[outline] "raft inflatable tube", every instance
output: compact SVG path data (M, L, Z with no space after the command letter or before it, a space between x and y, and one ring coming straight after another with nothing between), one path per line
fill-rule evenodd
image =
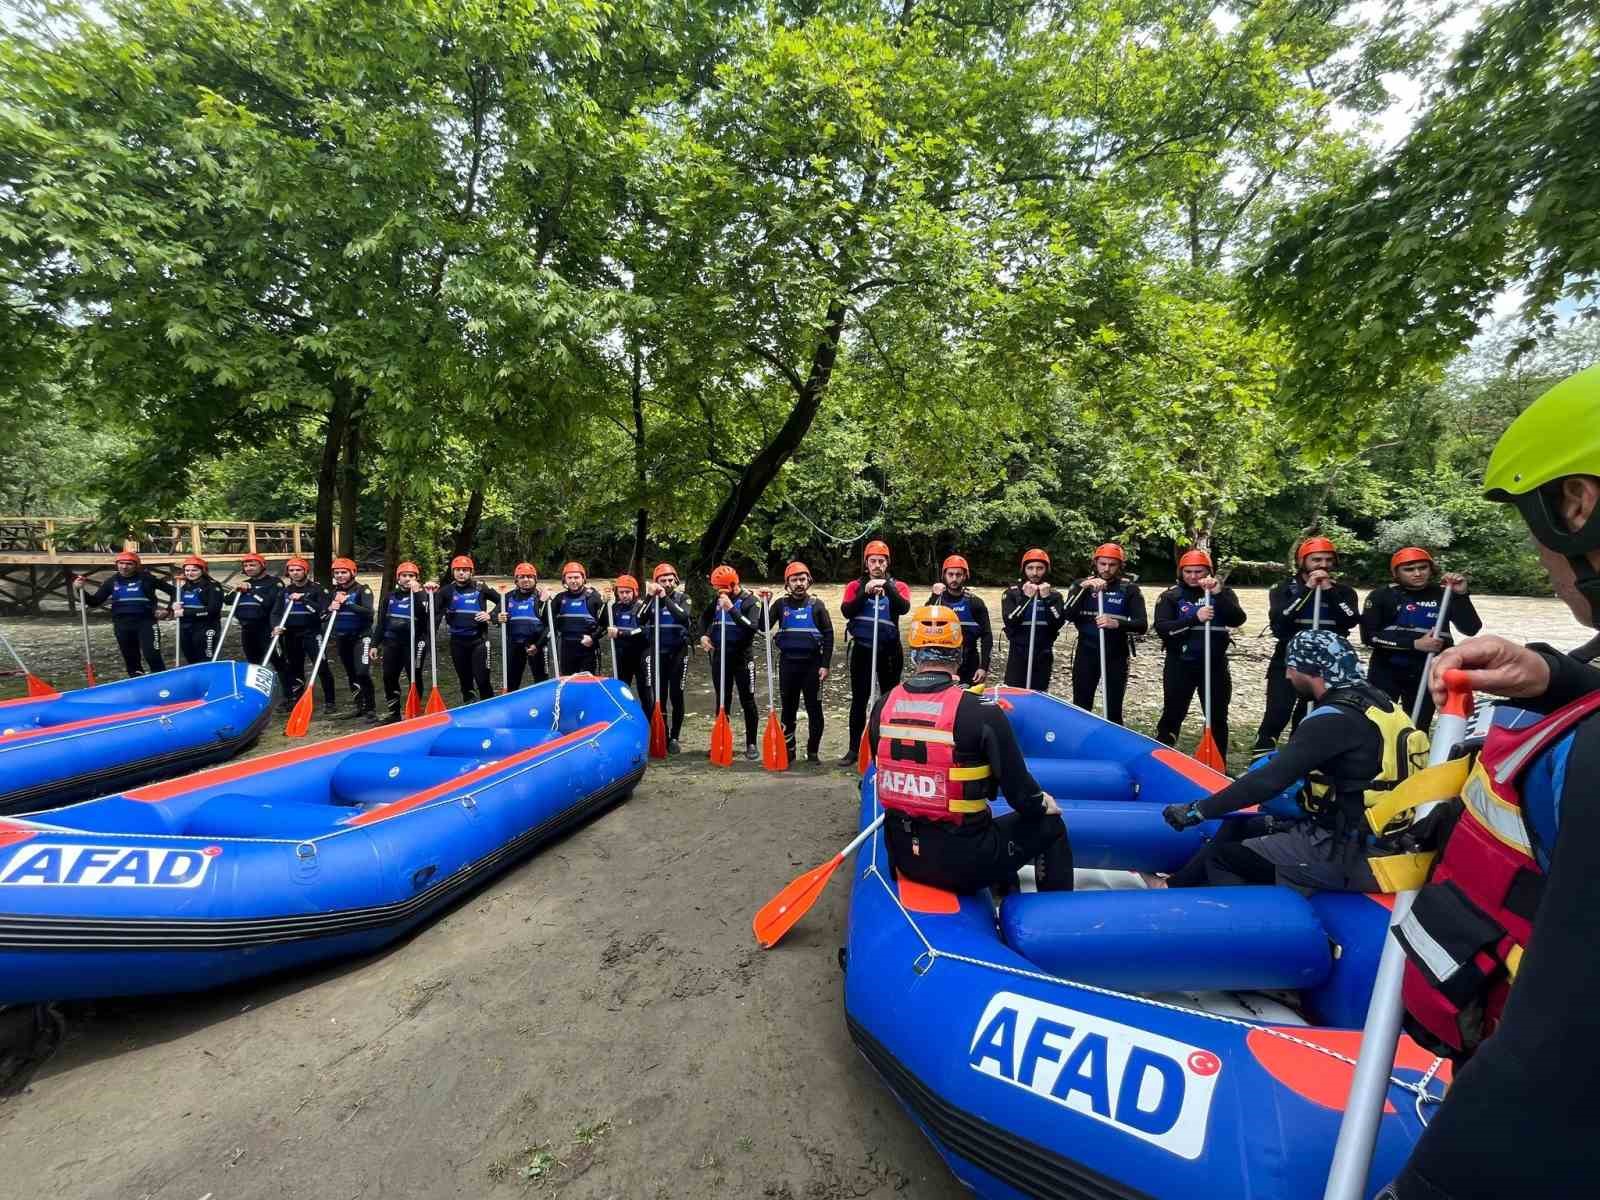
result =
M0 819L0 1004L198 990L381 948L547 842L628 796L644 772L648 728L631 690L615 681L576 675L470 705L22 818Z
M848 910L844 991L849 1034L963 1184L985 1198L1192 1200L1193 1196L1298 1200L1322 1196L1389 914L1381 898L1261 887L1013 893L997 910L989 893L964 897L895 878L880 830L861 849ZM1077 854L1082 824L1101 872L1179 862L1197 845L1202 831L1171 832L1159 818L1162 805L1196 800L1226 781L1193 760L1047 695L998 688L987 695L1006 706L1035 773L1061 802ZM1402 1037L1365 1194L1371 1195L1398 1172L1424 1127L1419 1112L1442 1097L1450 1067ZM861 828L879 816L873 772L862 785Z
M274 672L241 661L200 663L51 696L0 701L0 814L27 812L121 789L233 758L253 745L272 714L277 685Z

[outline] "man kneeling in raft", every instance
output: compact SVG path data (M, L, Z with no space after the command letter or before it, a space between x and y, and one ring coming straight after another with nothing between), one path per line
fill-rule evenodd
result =
M1412 773L1427 766L1429 738L1412 727L1405 709L1365 680L1354 649L1345 638L1329 630L1306 630L1295 634L1286 646L1286 676L1294 691L1313 705L1284 748L1266 763L1201 801L1166 806L1162 814L1173 828L1180 830L1267 800L1302 780L1301 819L1268 817L1236 822L1168 879L1168 887L1279 883L1303 889L1369 892L1386 891L1376 874L1385 856L1408 853L1403 834L1413 815L1410 809L1394 817L1381 839L1370 834L1365 811Z
M886 813L885 828L891 860L899 874L916 882L967 893L993 886L1015 891L1017 869L1032 861L1039 890L1072 890L1072 851L1058 805L1033 779L1003 710L961 686L957 677L963 656L960 617L948 607L924 606L910 613L909 643L915 674L883 696L871 715L867 731L877 769L877 796ZM1002 790L1014 812L993 818L989 802Z

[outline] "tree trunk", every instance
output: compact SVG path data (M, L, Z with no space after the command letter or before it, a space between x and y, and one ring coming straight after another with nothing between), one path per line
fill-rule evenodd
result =
M460 526L453 537L452 556L461 555L471 556L471 549L476 539L483 514L484 502L484 491L481 483L471 494ZM447 563L441 578L445 581L452 579Z
M340 481L340 516L338 554L354 559L356 550L356 535L359 516L359 503L363 480L360 464L361 412L352 412L346 426Z
M328 413L318 477L313 548L313 577L324 580L329 579L333 554L335 504L339 488L339 462L354 405L354 397L348 385L336 382L333 392L333 402Z
M639 506L636 511L633 546L630 556L630 571L642 581L645 577L645 561L648 526L648 509L646 501L647 473L644 412L642 402L642 364L638 346L633 351L631 390L633 421L634 460L636 493Z
M383 566L383 579L378 609L380 614L386 610L387 598L393 587L396 568L400 560L404 518L404 504L400 487L395 487L391 492L386 503ZM381 634L382 624L381 617L376 625Z
M813 423L837 359L839 343L848 311L842 299L830 302L822 335L812 354L808 375L803 379L768 349L752 343L750 351L775 367L787 378L796 393L795 403L784 423L760 452L748 463L700 537L686 581L693 588L723 559L736 533L784 465L791 458Z

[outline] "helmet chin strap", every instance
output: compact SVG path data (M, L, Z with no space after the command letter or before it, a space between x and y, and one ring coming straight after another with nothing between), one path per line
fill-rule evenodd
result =
M1600 628L1600 573L1591 563L1586 555L1568 555L1567 559L1574 573L1576 587L1589 604L1590 612L1586 623L1592 627Z

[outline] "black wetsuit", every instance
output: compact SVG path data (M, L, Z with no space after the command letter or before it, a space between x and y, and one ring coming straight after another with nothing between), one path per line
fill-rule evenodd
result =
M617 629L617 636L612 641L616 677L633 690L636 696L644 695L644 660L647 650L645 631L641 623L642 602L637 599L628 604L613 601L610 607L611 624Z
M193 582L183 579L178 582L175 603L180 610L179 637L181 644L177 649L177 666L210 661L220 633L224 591L208 574L203 574Z
M971 892L995 885L1014 888L1017 870L1032 861L1041 872L1040 890L1071 890L1073 881L1071 847L1062 817L1045 811L1042 790L1032 776L1003 710L969 691L959 701L953 732L956 764L988 764L991 770L989 799L1001 791L1014 811L996 819L988 809L964 815L959 823L926 820L890 810L883 825L892 864L899 873L915 881L961 892ZM947 673L930 671L915 674L904 683L908 692L933 696L961 683ZM875 761L885 696L873 707L867 732Z
M86 587L82 594L83 601L92 608L110 602L114 636L130 677L145 674L140 655L151 671L166 670L157 627L158 596L165 596L170 603L176 592L171 583L159 579L141 567L125 579L119 573L106 580L92 594Z
M756 744L759 717L754 694L754 666L750 653L754 637L761 624L759 600L750 592L742 589L738 594L730 596L733 608L724 611L717 600L713 600L701 614L699 634L710 639L710 666L714 698L720 710L732 711L732 690L725 692L720 688L724 681L729 689L737 688L744 719L746 746ZM723 660L724 646L727 659L724 673Z
M556 671L563 676L582 673L598 673L599 659L599 646L605 627L605 604L598 591L586 585L577 593L565 588L554 596L551 602L551 613L556 639ZM583 637L590 638L590 646L583 645Z
M1073 703L1084 710L1092 710L1097 689L1101 684L1100 633L1096 620L1100 613L1100 595L1104 597L1104 615L1116 619L1116 627L1104 630L1105 662L1105 708L1107 719L1119 725L1124 724L1123 709L1134 637L1145 633L1149 627L1146 606L1141 590L1119 574L1100 594L1078 583L1070 589L1066 598L1067 615L1077 629L1072 678Z
M910 611L910 592L906 584L889 578L876 599L864 591L871 577L863 576L849 582L844 589L841 606L848 638L847 660L851 686L848 753L855 753L866 723L873 687L874 626L877 634L877 689L884 694L899 683L904 671L904 655L898 632L898 619Z
M272 615L278 604L282 589L282 580L264 572L258 576L244 579L251 586L240 595L235 612L235 622L239 626L244 659L259 665L269 665L264 662L272 641Z
M1274 586L1269 593L1269 625L1278 642L1267 669L1265 709L1252 752L1257 755L1271 751L1285 728L1297 725L1306 710L1304 702L1297 697L1285 674L1285 655L1287 643L1297 632L1312 629L1318 610L1311 590L1297 577ZM1331 630L1345 637L1360 623L1357 593L1346 584L1335 582L1322 590L1319 628Z
M1195 695L1204 689L1206 628L1194 614L1206 604L1206 594L1199 588L1180 583L1162 593L1155 605L1153 627L1166 649L1163 677L1163 709L1157 725L1157 740L1174 747ZM1214 613L1212 623L1210 720L1213 736L1225 757L1227 752L1232 684L1227 652L1231 639L1230 630L1243 625L1247 618L1232 588L1220 587L1210 598Z
M421 688L421 678L428 655L432 633L427 617L427 593L420 589L414 592L396 587L388 595L384 603L384 614L379 631L382 646L383 680L386 704L386 719L392 721L400 719L403 707L403 696L400 685L402 673Z
M526 590L516 587L506 592L504 613L507 623L509 691L519 690L523 685L523 676L526 671L532 684L548 679L546 652L548 637L545 606L536 587Z
M1417 638L1431 634L1445 590L1437 582L1420 589L1406 589L1395 583L1369 592L1361 613L1360 632L1362 644L1373 648L1367 673L1368 681L1410 710L1418 692L1428 652L1412 648ZM1482 620L1476 612L1469 595L1453 595L1447 615L1448 623L1441 636L1446 648L1454 643L1448 629L1453 628L1470 637L1482 630ZM1429 728L1435 711L1431 695L1425 693L1417 724L1423 731Z
M284 630L279 643L279 661L285 704L291 704L299 697L307 684L306 676L308 660L314 662L319 650L324 629L324 619L330 598L324 587L308 577L303 583L297 584L285 579L272 624ZM331 710L336 700L334 674L325 654L316 676L322 686L326 704ZM296 595L302 596L298 602L290 598Z
M1032 646L1031 688L1049 692L1054 663L1054 644L1067 620L1064 598L1053 586L1048 595L1041 598L1028 596L1019 582L1007 589L1001 600L1002 624L1009 646L1004 681L1007 686L1021 688L1030 687L1029 654L1030 641Z
M374 599L370 586L353 580L346 588L334 587L334 596L343 593L345 598L334 618L333 643L355 699L354 715L376 715L375 691L370 668L374 611Z
M963 655L958 677L964 685L972 684L978 671L990 672L994 639L990 616L985 602L978 596L965 589L958 593L947 588L941 595L930 595L925 605L947 607L956 613L962 625L963 641Z
M1600 805L1594 802L1596 780L1600 778L1600 715L1591 715L1579 724L1568 756L1560 802L1560 826L1539 898L1532 934L1499 1025L1465 1065L1458 1068L1443 1105L1435 1110L1394 1190L1404 1200L1486 1200L1505 1197L1574 1198L1596 1194L1596 1145L1600 1140L1600 1119L1593 1101L1594 1082L1600 1072L1600 956L1595 947L1596 914L1600 912ZM1549 713L1600 688L1600 672L1544 646L1535 646L1551 667L1551 684L1543 696L1511 702L1534 712Z
M666 597L651 597L645 602L641 622L645 632L645 694L641 698L646 713L650 713L659 698L668 723L669 737L675 742L680 736L685 716L685 686L693 620L681 595L675 593ZM658 622L659 628L659 663L656 656Z
M439 589L434 600L439 621L448 628L451 660L456 672L464 705L494 695L489 664L488 622L477 620L477 613L488 613L492 619L499 607L499 595L476 579L464 585L452 581Z
M778 655L778 675L780 699L780 716L790 759L795 758L797 713L803 698L808 722L807 755L819 753L825 722L820 696L821 686L820 671L830 667L834 646L834 633L828 611L821 601L809 595L797 598L786 593L771 604L768 615L773 643Z

